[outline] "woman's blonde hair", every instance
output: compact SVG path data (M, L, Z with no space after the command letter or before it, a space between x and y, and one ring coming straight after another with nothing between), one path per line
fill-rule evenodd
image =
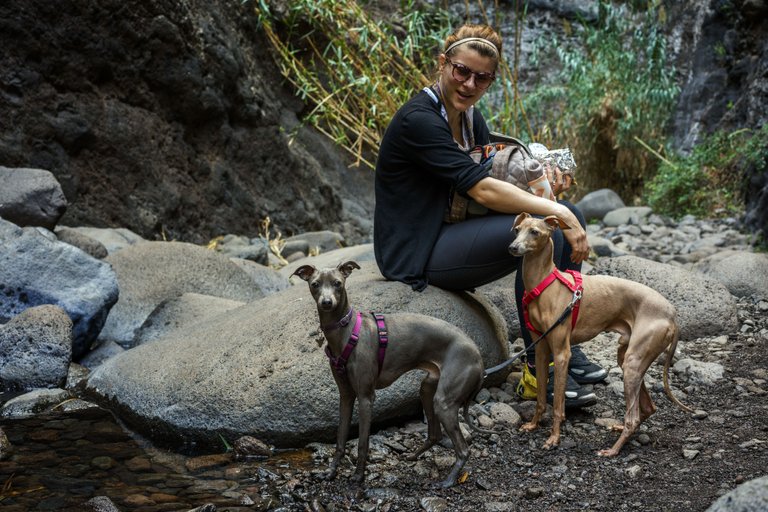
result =
M482 56L492 58L498 62L502 53L502 39L494 29L487 25L469 24L465 24L446 38L443 49L446 56L450 56L456 48L464 45L476 51ZM467 40L465 44L461 42Z

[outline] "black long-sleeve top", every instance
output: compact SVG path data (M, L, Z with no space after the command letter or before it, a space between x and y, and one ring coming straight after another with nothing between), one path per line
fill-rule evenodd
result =
M441 106L422 90L408 102L395 114L384 135L377 160L375 176L374 250L379 269L386 278L411 284L414 289L421 291L426 287L425 268L440 231L449 201L454 190L464 195L479 181L488 176L487 170L474 162L470 156L459 148L454 140L447 122L441 113ZM474 108L473 127L475 144L489 144L489 131L481 114Z

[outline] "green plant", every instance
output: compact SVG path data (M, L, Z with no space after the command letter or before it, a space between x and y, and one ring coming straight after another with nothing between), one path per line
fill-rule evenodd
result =
M768 125L764 125L759 131L744 129L729 133L718 131L706 138L692 150L691 155L663 158L657 174L646 186L645 195L647 202L655 211L675 217L687 214L711 217L721 214L732 214L743 210L742 200L746 184L743 177L747 168L753 166L758 169L768 169Z
M423 51L437 47L449 25L442 11L438 10L428 16L415 7L415 0L408 0L402 11L406 13L399 21L403 29L398 35L392 27L378 23L367 15L356 1L334 0L293 0L287 4L287 12L280 16L274 13L266 0L261 0L255 8L262 27L270 42L283 75L294 87L300 97L311 106L311 111L304 116L304 121L314 126L356 157L357 162L371 166L385 128L397 109L418 90L429 83L435 60L424 58Z
M576 35L572 40L555 37L540 41L532 62L547 60L550 66L559 64L561 71L555 81L541 85L523 97L524 110L530 118L530 123L516 123L522 127L530 126L530 130L521 130L521 135L529 140L552 141L558 145L570 145L580 166L580 182L587 190L598 187L611 187L627 200L635 199L641 191L644 181L654 174L658 162L636 141L642 140L652 147L661 148L665 137L665 127L679 92L674 79L674 69L668 64L666 56L666 40L659 27L665 18L663 6L651 2L646 9L634 12L627 7L600 1L598 21L592 24L583 21L566 27ZM545 47L552 49L549 53L539 50Z

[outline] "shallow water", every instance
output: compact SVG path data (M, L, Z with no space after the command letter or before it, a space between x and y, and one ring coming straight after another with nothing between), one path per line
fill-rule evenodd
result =
M12 457L0 462L0 510L7 512L43 510L83 510L82 504L94 496L108 496L121 511L140 510L144 512L167 511L186 511L210 502L220 510L270 510L280 505L281 498L267 490L269 481L289 477L292 471L312 470L314 466L311 452L304 450L285 452L261 461L236 461L230 453L191 457L160 450L123 428L108 411L96 408L73 412L48 414L20 420L0 420L0 424L13 447Z

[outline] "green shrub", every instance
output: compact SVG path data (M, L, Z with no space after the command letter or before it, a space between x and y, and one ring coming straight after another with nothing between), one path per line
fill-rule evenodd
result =
M735 214L743 210L744 178L746 169L753 167L764 170L768 167L768 125L764 125L759 131L744 129L730 133L716 132L698 144L688 156L677 156L663 160L656 175L646 186L645 195L648 203L656 212L676 217L688 214L704 217Z
M665 18L663 7L655 4L637 13L624 6L600 1L598 21L592 24L583 21L566 27L566 33L573 32L572 42L553 36L550 40L540 41L532 55L531 63L535 66L544 61L548 67L560 66L561 70L555 81L540 86L522 96L523 108L529 118L527 123L518 117L511 125L530 128L521 137L551 145L571 147L579 165L580 182L585 190L608 187L618 192L628 203L637 198L642 190L644 181L653 175L658 164L655 158L638 143L638 139L653 147L662 148L665 136L665 128L679 93L674 77L674 70L667 61L665 36L659 28ZM499 113L494 120L502 121L512 113L509 108L497 104L491 109Z

